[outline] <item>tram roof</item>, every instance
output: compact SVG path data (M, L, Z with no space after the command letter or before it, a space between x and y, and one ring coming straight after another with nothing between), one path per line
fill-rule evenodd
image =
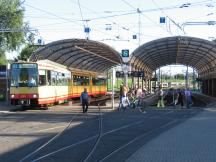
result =
M117 51L105 44L100 42L90 40L82 39L63 39L65 40L61 40L50 43L39 49L32 54L30 58L30 61L35 61L47 59L58 63L68 67L68 68L72 68L91 71L99 72L103 72L111 67L122 63L122 59L120 55Z
M147 72L151 73L158 68L164 66L174 64L181 64L195 68L198 72L201 77L212 74L212 73L216 74L216 44L215 42L202 39L193 37L183 36L176 36L174 37L168 37L152 41L145 44L139 47L132 53L131 62L132 66L136 69L143 70Z

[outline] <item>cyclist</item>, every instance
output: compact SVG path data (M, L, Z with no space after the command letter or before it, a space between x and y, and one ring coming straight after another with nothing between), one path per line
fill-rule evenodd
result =
M122 108L125 110L127 106L130 106L130 103L127 96L128 90L127 86L124 84L125 85L121 85L120 90L120 101L118 109L119 110Z
M144 99L146 95L146 89L143 89L140 95L139 99L140 107L141 105L140 110L144 113L146 113L145 109L146 105L145 101L144 100Z

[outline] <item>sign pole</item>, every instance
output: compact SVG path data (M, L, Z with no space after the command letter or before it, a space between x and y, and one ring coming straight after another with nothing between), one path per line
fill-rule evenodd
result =
M115 76L114 66L112 69L112 107L113 111L115 107L114 104L114 97L115 93L114 88L114 74Z

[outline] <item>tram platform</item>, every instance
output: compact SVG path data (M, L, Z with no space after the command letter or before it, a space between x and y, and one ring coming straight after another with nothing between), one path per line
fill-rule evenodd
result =
M188 162L196 162L200 161L212 162L216 160L215 156L216 152L215 138L216 136L216 109L212 107L213 108L206 108L205 110L182 123L164 132L144 145L131 156L127 160L127 162L132 162L136 161L143 162L183 162L181 161Z

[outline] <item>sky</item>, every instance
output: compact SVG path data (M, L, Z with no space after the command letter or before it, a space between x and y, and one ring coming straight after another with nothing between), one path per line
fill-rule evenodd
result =
M25 10L24 21L28 23L33 32L37 29L35 43L39 38L46 44L53 41L70 38L81 38L85 39L87 37L92 40L99 41L109 45L121 53L121 49L129 49L131 53L140 45L159 38L181 35L192 36L209 40L213 39L216 32L215 25L208 25L208 22L216 20L216 0L105 0L29 0L25 0L24 4ZM84 27L90 28L89 35L84 32ZM165 23L160 23L160 17L165 17ZM16 52L12 54L8 55L8 57L12 57L16 56ZM133 39L133 35L137 35L137 39Z

